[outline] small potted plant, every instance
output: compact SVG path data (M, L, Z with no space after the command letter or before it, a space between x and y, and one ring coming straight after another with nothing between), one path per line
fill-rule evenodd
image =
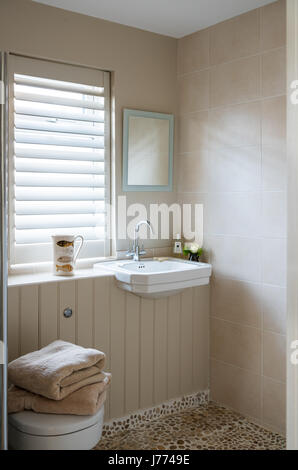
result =
M196 243L187 243L184 245L183 252L186 257L187 255L189 260L195 262L199 262L199 259L203 252L203 248L201 247Z

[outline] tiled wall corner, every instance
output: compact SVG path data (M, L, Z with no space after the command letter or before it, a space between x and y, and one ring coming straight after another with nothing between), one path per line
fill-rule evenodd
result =
M281 432L285 431L285 378L286 216L286 0L280 0L181 39L178 45L179 117L179 161L178 194L180 202L204 203L204 242L208 260L213 263L214 272L211 284L211 395L213 399L252 417L265 425Z

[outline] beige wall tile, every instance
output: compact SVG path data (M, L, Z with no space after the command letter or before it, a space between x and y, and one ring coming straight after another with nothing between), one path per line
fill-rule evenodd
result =
M179 192L203 192L208 190L209 186L209 177L208 179L209 170L208 172L209 166L208 162L209 160L209 155L208 151L203 150L195 153L184 154L180 156L179 161L179 166L178 189Z
M179 117L178 131L179 151L181 153L196 151L208 148L208 111L204 111L196 113Z
M268 284L284 287L286 286L286 239L280 239L269 238L262 240L261 244L262 264L262 279L263 283Z
M210 101L211 107L216 107L239 103L255 99L260 96L260 62L259 57L254 56L252 57L246 58L213 67L211 70L210 93Z
M268 5L262 8L261 13L261 44L262 50L267 50L280 47L286 45L286 0L279 0Z
M167 257L172 255L173 253L173 246L169 246L169 247L160 248L156 248L152 251L154 251L154 257Z
M262 309L262 289L259 284L243 282L214 276L211 282L211 315L221 319L259 328L261 327Z
M260 282L261 276L261 245L259 239L230 236L217 236L209 235L204 237L210 246L211 250L211 262L212 262L215 275L220 275L227 276L234 279L239 280L256 282Z
M209 156L209 191L255 191L260 190L261 184L261 152L259 147L236 147L234 148L224 148L216 150L211 150Z
M260 232L261 214L261 193L257 192L222 193L211 193L208 208L210 221L210 225L209 229L212 234L245 236L259 236ZM226 171L230 171L228 167Z
M196 43L197 56L189 38L179 42L179 73L202 72L180 78L180 97L179 113L194 113L182 118L180 126L181 142L178 171L178 199L180 203L204 203L204 236L205 260L213 264L213 278L211 284L211 311L212 317L211 351L216 360L212 360L211 377L212 398L251 416L280 431L284 430L284 389L278 382L285 374L285 364L282 357L286 318L286 215L285 199L286 177L286 95L285 0L283 0L210 27L210 81L209 112L196 112L208 105L207 98L208 88L204 82L207 75L207 50L208 35L205 31L200 44ZM262 378L263 371L272 378Z
M235 59L250 55L256 54L259 50L260 44L260 22L259 18L261 10L257 9L223 22L216 25L210 28L210 58L211 64L215 65Z
M276 147L280 149L284 149L286 137L286 96L265 100L262 103L262 145L270 147Z
M196 204L203 204L203 229L204 233L208 233L209 229L209 211L208 206L209 202L210 194L206 193L191 193L179 193L178 200L182 207L183 204L191 204L191 214L192 220L195 220L195 214ZM205 245L205 242L202 243Z
M277 334L266 331L264 331L263 336L263 372L264 376L283 382L285 382L286 378L286 336Z
M262 299L263 307L263 328L266 330L270 330L273 332L285 335L286 333L286 289L276 286L263 285Z
M267 97L286 93L286 48L283 48L275 50L263 54L262 59L262 96Z
M178 40L178 74L182 74L200 70L209 66L209 31L210 30L206 29L185 37Z
M180 78L178 82L179 90L179 112L182 114L199 111L208 108L209 104L209 71L203 71L186 75Z
M261 376L231 365L225 364L212 360L211 363L211 399L217 402L221 403L256 419L261 419Z
M258 101L252 103L242 104L221 109L211 110L209 114L209 147L212 149L216 148L231 147L256 146L260 144L261 140L261 105Z
M211 358L243 368L257 373L261 373L261 332L259 329L245 326L238 324L221 320L216 318L211 318Z
M262 235L266 237L286 237L286 233L287 229L286 224L286 213L287 209L286 204L286 195L284 191L282 192L263 192L262 197Z
M282 433L285 434L286 430L286 385L272 380L264 376L263 381L263 419L265 424Z
M278 147L262 147L262 186L263 190L268 191L281 191L286 189L286 145L282 148Z

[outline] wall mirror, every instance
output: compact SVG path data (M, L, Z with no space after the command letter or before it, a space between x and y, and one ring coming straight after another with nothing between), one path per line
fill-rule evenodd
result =
M172 191L173 169L173 159L174 117L173 115L126 109L124 110L123 133L123 191Z

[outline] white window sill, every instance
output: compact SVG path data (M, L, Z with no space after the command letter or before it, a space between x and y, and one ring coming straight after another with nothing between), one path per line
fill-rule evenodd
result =
M52 271L52 263L44 263L41 265L32 265L12 267L8 277L8 287L15 286L29 285L46 283L59 282L89 278L108 276L113 276L113 273L103 268L101 269L94 269L92 264L110 260L114 260L117 258L100 258L91 260L87 263L80 263L82 266L78 266L73 275L67 276L55 275Z

